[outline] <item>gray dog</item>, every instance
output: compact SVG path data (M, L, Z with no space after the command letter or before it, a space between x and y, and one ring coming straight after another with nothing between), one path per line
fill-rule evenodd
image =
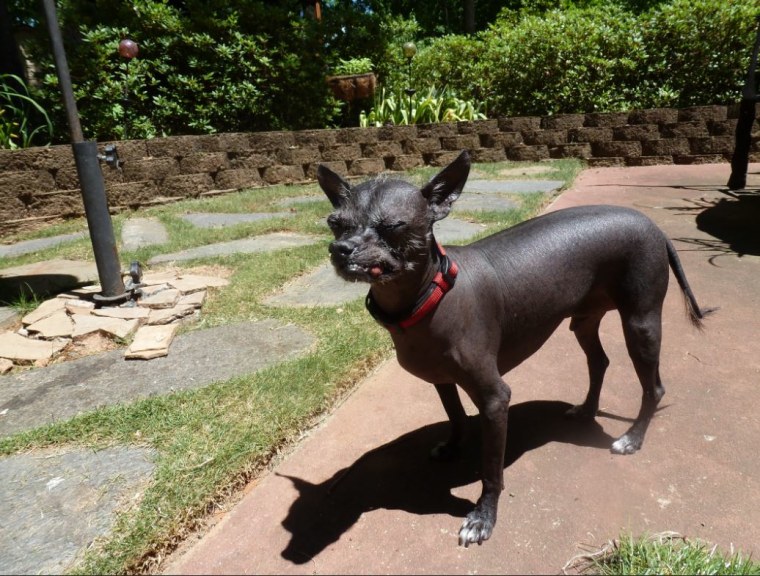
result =
M527 221L464 247L439 247L432 233L433 223L447 216L466 183L470 167L470 156L464 152L420 189L405 181L380 177L353 187L325 166L318 167L318 182L336 210L327 219L336 239L328 248L337 274L348 280L369 282L366 306L374 318L390 330L400 365L417 377L434 384L452 425L450 438L433 449L433 458L450 458L462 443L467 418L455 385L463 389L479 410L482 433L482 493L473 511L468 514L459 532L459 545L480 544L491 536L496 521L498 500L502 489L510 389L501 377L538 350L565 318L571 318L570 327L587 357L591 383L585 401L568 412L572 417L593 419L597 413L603 378L609 362L597 334L602 317L610 310L619 310L626 344L643 391L641 409L631 428L611 445L612 453L631 454L641 448L647 427L664 392L659 373L662 308L671 268L683 293L691 322L699 328L706 311L700 311L671 242L651 220L635 210L608 206L589 206L560 210Z

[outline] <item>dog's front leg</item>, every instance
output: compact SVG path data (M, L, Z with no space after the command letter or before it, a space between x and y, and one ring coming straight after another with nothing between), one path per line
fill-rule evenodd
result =
M436 384L435 388L440 398L446 413L450 421L451 429L449 439L436 445L431 452L431 458L438 461L447 461L453 459L458 453L465 438L467 417L466 413L459 397L456 384L450 383Z
M501 493L504 488L503 477L503 467L506 444L508 413L511 391L498 374L490 380L463 386L478 407L480 414L482 437L482 492L474 510L468 514L459 532L459 544L467 547L473 543L481 544L491 536L496 522L498 502Z

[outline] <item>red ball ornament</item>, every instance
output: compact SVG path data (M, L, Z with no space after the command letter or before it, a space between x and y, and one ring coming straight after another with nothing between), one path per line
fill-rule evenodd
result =
M130 60L138 55L139 49L137 43L130 39L126 38L121 40L118 47L118 51L119 55Z

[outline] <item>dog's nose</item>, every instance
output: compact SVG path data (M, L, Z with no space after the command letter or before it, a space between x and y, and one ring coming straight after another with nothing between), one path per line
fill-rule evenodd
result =
M331 254L338 256L347 257L355 250L356 246L353 242L347 241L337 241L330 244L329 250Z

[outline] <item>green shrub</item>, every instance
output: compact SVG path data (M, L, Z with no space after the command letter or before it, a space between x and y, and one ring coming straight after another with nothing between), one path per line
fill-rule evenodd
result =
M657 105L656 99L651 99L651 94L659 90L674 95L669 104L678 107L706 104L736 102L740 98L749 64L749 58L757 26L755 18L760 15L760 5L754 0L672 0L643 15L640 20L643 41L647 49L644 61L644 84L640 89L650 97L641 97L643 105Z
M675 0L661 3L629 0L631 11L615 4L588 2L588 6L541 12L537 10L502 11L498 20L488 29L474 36L448 36L432 41L418 57L415 66L416 73L440 86L447 86L463 96L486 102L490 115L532 115L621 110L667 106L703 105L734 102L740 98L756 27L755 18L760 12L757 0Z

